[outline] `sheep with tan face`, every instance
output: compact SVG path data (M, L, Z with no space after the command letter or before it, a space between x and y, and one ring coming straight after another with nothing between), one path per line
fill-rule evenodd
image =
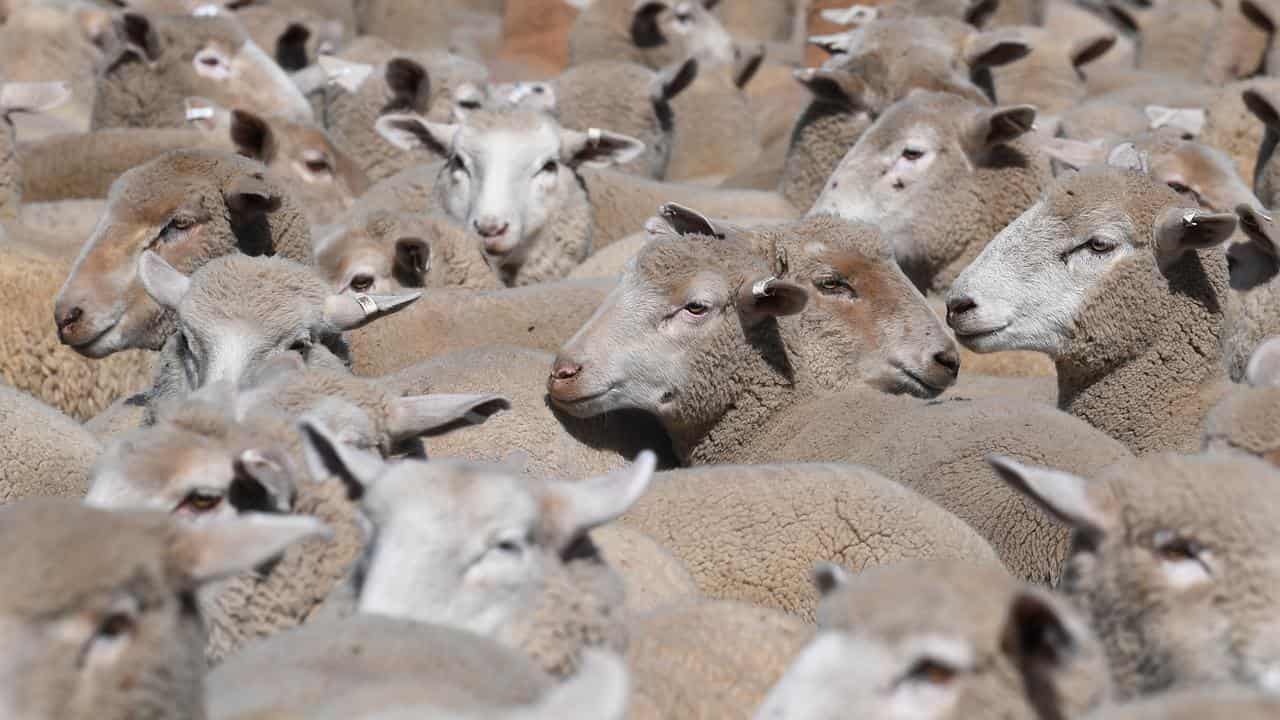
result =
M435 202L449 215L477 234L484 251L509 285L520 285L560 277L591 253L592 209L578 170L628 162L643 150L643 144L630 137L596 129L583 132L561 128L553 118L540 112L518 110L470 113L464 125L432 123L417 115L383 115L377 125L386 138L406 150L425 145L450 158L441 171L435 186Z
M191 272L209 260L233 252L282 256L301 262L311 262L310 230L302 211L261 164L237 155L209 151L187 150L171 152L125 173L112 186L104 216L84 246L55 301L53 317L61 341L83 355L100 358L128 348L159 349L173 330L172 319L145 292L136 267L143 252L150 249L183 272Z
M921 290L943 292L995 234L1031 204L1051 177L1046 157L1017 140L1032 129L1037 112L1031 106L986 107L952 94L917 91L887 110L842 159L811 210L878 225L892 245L898 262Z
M1280 511L1280 475L1274 466L1254 458L1231 455L1182 456L1161 454L1122 462L1088 479L1057 470L1028 466L997 457L991 461L1003 479L1038 502L1050 515L1073 531L1073 547L1065 566L1061 589L1085 611L1106 648L1117 696L1122 699L1178 687L1239 683L1274 692L1280 681L1280 626L1272 610L1280 597L1280 567L1274 562L1280 539L1275 519Z
M1194 207L1145 172L1146 161L1131 144L1112 151L1111 166L1093 167L1058 180L1041 200L1001 232L958 278L947 295L948 321L962 343L979 353L1017 349L1043 352L1054 358L1059 378L1059 406L1125 443L1136 452L1196 448L1203 418L1222 390L1221 341L1229 290L1226 259L1219 246L1237 229L1235 213L1209 213Z
M720 0L602 0L593 3L579 15L569 35L569 51L571 65L596 60L628 60L657 69L692 56L709 66L731 63L735 57L735 43L713 10Z
M1105 701L1111 688L1104 649L1080 613L1050 592L1015 580L996 566L954 561L909 561L865 570L855 575L827 563L815 570L815 583L821 596L816 637L803 649L757 713L756 720L815 720L837 716L932 719L983 717L1015 718L1076 717Z

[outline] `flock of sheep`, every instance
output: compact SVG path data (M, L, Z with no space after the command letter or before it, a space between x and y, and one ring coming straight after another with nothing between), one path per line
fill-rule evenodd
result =
M1111 720L1280 717L1280 235L1268 208L1280 208L1280 0L704 0L112 0L0 0L0 720L597 719L898 719Z

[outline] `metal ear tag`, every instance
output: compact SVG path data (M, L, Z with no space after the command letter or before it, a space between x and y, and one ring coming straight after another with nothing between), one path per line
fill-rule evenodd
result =
M773 282L777 280L776 276L770 276L770 277L760 280L753 284L752 289L752 295L756 298L763 298L771 295L770 288Z
M366 294L360 293L356 293L354 297L357 303L360 305L366 316L375 314L378 309L377 303L370 297Z

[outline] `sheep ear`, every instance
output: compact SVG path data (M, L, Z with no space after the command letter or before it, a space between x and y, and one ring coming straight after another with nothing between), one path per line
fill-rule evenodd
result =
M1274 259L1280 259L1280 239L1272 217L1251 205L1241 204L1235 208L1239 227L1254 245Z
M645 450L639 453L631 465L606 475L575 482L559 481L547 484L542 504L547 529L560 549L565 549L589 530L621 516L643 495L651 482L656 465L656 455L651 451Z
M1140 34L1148 18L1147 14L1131 4L1114 0L1107 0L1105 7L1106 11L1116 23L1132 34Z
M645 149L644 143L632 137L591 127L587 132L568 130L561 130L561 161L573 168L583 167L600 168L627 163L640 155Z
M297 425L303 438L303 450L308 472L315 481L323 482L330 476L337 477L345 486L349 500L359 500L365 491L382 472L386 464L381 458L373 453L351 447L340 440L322 423L310 417L303 417Z
M830 55L844 54L849 52L852 40L852 36L848 33L835 33L837 34L817 35L811 36L807 38L807 43L822 50Z
M630 31L632 41L638 48L649 48L663 45L666 41L658 22L659 15L671 5L665 0L637 0L633 7Z
M986 24L999 8L999 0L969 0L968 6L964 10L963 17L966 22L975 27L981 28Z
M427 273L431 267L432 259L431 244L421 237L401 237L396 240L394 251L394 265L399 274L414 280L419 284L424 284Z
M277 37L275 45L275 59L282 69L288 72L295 72L304 68L309 64L307 53L307 43L310 39L312 33L304 24L294 22L288 24L282 33Z
M979 147L989 148L1008 143L1021 137L1033 129L1036 117L1036 107L1029 105L998 107L981 111L975 120L971 130L971 136Z
M966 42L964 49L964 59L970 68L987 68L1005 65L1021 59L1030 53L1031 47L1027 40L1011 30L1005 29L997 31L973 33Z
M741 291L739 307L740 312L753 321L767 317L780 317L798 314L807 306L808 294L804 287L793 282L771 275L759 279L748 285L744 285Z
M391 436L396 440L412 437L441 435L464 426L482 424L492 416L511 407L508 398L493 394L430 394L397 398L392 404L388 425Z
M1157 105L1149 105L1144 108L1144 112L1149 122L1149 128L1153 130L1167 127L1179 130L1185 135L1191 138L1199 136L1206 122L1206 111L1202 108L1173 108Z
M234 477L228 496L229 501L238 511L251 510L286 513L291 510L295 493L291 464L286 457L271 449L249 449L240 453L233 462Z
M235 177L224 192L224 200L239 223L245 223L259 216L274 212L281 207L282 199L278 192L274 191L259 174L249 174Z
M1241 0L1240 5L1241 13L1256 27L1266 32L1275 32L1277 25L1277 7L1268 2L1257 2L1257 0Z
M450 154L454 139L460 127L458 124L447 124L430 122L415 113L390 113L379 117L375 123L375 128L380 135L397 148L407 151L423 148L442 157L446 157Z
M265 120L254 113L238 109L231 112L230 136L239 153L247 157L266 163L274 155L275 143L271 128Z
M1273 336L1262 343L1254 350L1247 365L1245 376L1249 386L1272 388L1280 387L1280 337Z
M201 523L175 523L169 550L170 561L175 571L194 587L251 570L277 556L294 543L314 537L329 539L332 533L323 522L311 516L251 513L231 518L220 518Z
M1069 56L1074 67L1078 70L1086 65L1095 61L1102 57L1114 47L1118 40L1117 36L1109 31L1099 34L1082 38L1074 42L1069 51Z
M878 16L878 9L873 6L855 4L845 8L832 8L821 10L820 14L823 19L833 24L844 26L859 26L876 20Z
M860 78L846 71L828 68L806 68L794 71L793 75L797 81L806 86L816 99L851 108L863 107L866 85Z
M409 58L397 57L388 61L384 74L385 82L391 91L392 97L384 111L393 109L407 111L424 109L430 94L430 81L428 72L421 64Z
M1078 647L1080 634L1084 631L1079 622L1064 613L1064 607L1047 592L1038 588L1027 588L1017 593L1010 604L1001 637L1001 649L1022 673L1024 678L1047 678L1050 674L1060 670L1073 659ZM1033 690L1042 684L1027 682L1028 688Z
M1241 94L1247 109L1269 128L1280 129L1280 103L1275 102L1269 95L1256 88L1248 88Z
M1182 208L1168 208L1158 217L1154 230L1154 242L1157 261L1162 269L1173 265L1188 252L1210 248L1225 242L1236 230L1238 221L1236 213L1212 213L1198 209Z
M150 297L163 308L176 310L182 299L189 292L191 279L179 272L152 250L146 250L140 258L138 268L139 276L144 288Z
M1055 137L1053 138L1043 138L1038 142L1041 149L1050 157L1073 169L1077 169L1101 163L1105 160L1106 154L1105 142L1101 140L1083 141Z
M1117 145L1111 149L1106 158L1106 164L1112 167L1150 175L1150 164L1148 154L1141 152L1133 142L1125 142Z
M373 72L374 67L368 64L346 61L333 56L323 55L317 58L317 63L324 72L328 83L337 85L348 93L355 93Z
M331 326L340 331L354 330L376 320L404 309L421 297L421 291L396 294L380 294L372 295L360 293L350 294L345 293L331 295L325 300L323 314L325 319Z
M1089 481L1068 473L1026 465L1004 456L990 455L987 460L1001 480L1033 500L1056 519L1096 541L1101 539L1114 524L1111 516L1092 495Z
M114 20L113 25L114 36L119 44L119 52L121 56L131 54L149 64L153 64L160 57L161 51L160 39L151 22L146 16L135 12L125 12Z
M40 113L56 108L70 98L71 92L67 84L63 82L13 82L0 84L0 116L6 116L12 113Z
M765 45L757 43L749 48L744 48L733 63L732 78L735 86L742 90L753 79L762 65L766 55Z
M820 596L825 597L846 586L849 581L849 572L842 567L836 564L828 562L819 562L812 571L812 581Z
M655 79L651 94L652 98L670 101L689 87L697 77L699 69L698 60L692 56L682 62L678 62L668 66L659 71Z
M720 238L725 238L725 232L706 216L693 209L674 203L669 202L662 205L658 210L659 216L671 229L681 235L697 234Z

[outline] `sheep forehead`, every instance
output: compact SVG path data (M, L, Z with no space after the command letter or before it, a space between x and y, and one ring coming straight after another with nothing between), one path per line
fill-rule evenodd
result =
M235 320L245 321L253 328L287 331L294 328L313 328L318 326L329 291L322 279L309 268L293 261L276 257L252 257L239 254L231 254L216 258L198 269L192 276L191 289L179 305L179 315L183 322L193 326Z
M166 215L194 195L218 192L229 177L238 174L255 174L260 177L264 168L256 162L240 156L201 150L180 150L167 153L151 161L128 170L113 183L108 196L108 215L138 218L158 222Z
M819 627L826 629L835 629L860 635L873 635L894 641L923 635L938 634L967 639L977 648L995 650L1008 605L1020 583L998 568L977 564L917 561L873 568L852 577L846 587L823 599L819 609Z
M963 98L948 93L916 92L891 107L867 130L866 139L871 147L882 148L889 146L903 138L918 136L930 137L940 144L943 139L959 139L964 128L963 122L978 112L978 106Z
M636 255L632 274L650 286L672 290L686 286L703 273L717 274L728 279L731 285L743 282L749 275L768 274L769 269L762 259L755 256L745 243L731 239L702 236L683 236L676 238L658 240L650 243Z
M784 248L789 255L796 253L813 257L829 257L836 256L853 257L890 262L893 258L891 246L877 226L869 223L847 220L831 214L819 213L782 227L777 234L776 244Z
M1046 215L1057 218L1078 235L1087 232L1091 223L1095 225L1104 222L1123 222L1130 231L1128 239L1136 245L1145 246L1150 244L1154 222L1161 209L1178 204L1178 197L1165 186L1158 184L1145 174L1113 168L1099 166L1085 169L1061 179L1052 186L1043 202Z
M174 494L184 493L196 486L212 486L227 487L231 478L229 449L204 437L183 431L159 427L144 430L142 437L131 437L110 456L115 477L128 486L135 500L144 498L151 501L170 500ZM114 498L102 497L96 481L90 495L99 495L96 499L99 503L120 507L110 501Z
M437 530L451 530L469 534L456 540L465 541L478 534L502 528L518 527L529 528L535 524L540 510L535 484L527 479L516 477L503 470L476 464L434 461L430 463L403 463L376 481L365 501L380 521L399 526L406 524L420 531L447 519Z
M166 41L166 47L195 48L204 47L211 43L217 43L231 51L237 50L247 42L250 38L238 20L228 15L220 14L213 16L177 15L173 16L149 16L158 31Z
M6 579L0 587L0 612L13 611L20 615L37 615L60 611L92 595L109 592L139 578L152 578L154 583L165 579L167 548L171 541L167 517L162 514L95 510L72 503L56 501L29 501L0 510L0 542L6 550L0 556L0 576Z

